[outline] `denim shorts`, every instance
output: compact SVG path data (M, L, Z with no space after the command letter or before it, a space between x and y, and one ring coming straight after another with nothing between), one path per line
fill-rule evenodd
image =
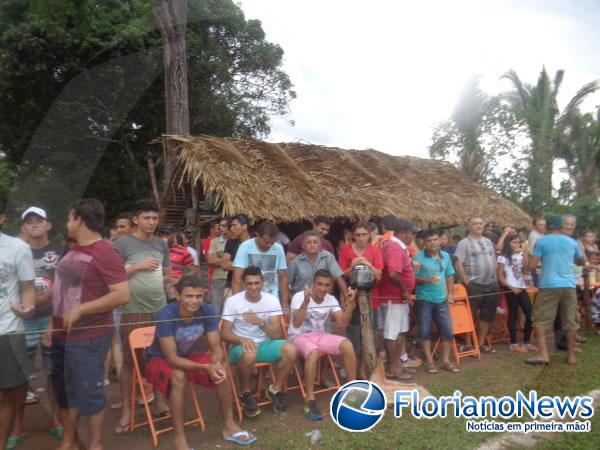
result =
M434 303L421 300L417 300L415 306L420 340L431 340L432 330L432 323L435 323L436 327L441 338L445 341L451 341L454 337L451 317L448 304L446 302L440 303Z
M58 403L61 409L77 408L82 416L91 416L100 412L105 408L106 402L104 390L104 363L112 341L112 331L102 336L87 339L72 341L65 341L54 338L51 351L52 365L52 379L56 392Z

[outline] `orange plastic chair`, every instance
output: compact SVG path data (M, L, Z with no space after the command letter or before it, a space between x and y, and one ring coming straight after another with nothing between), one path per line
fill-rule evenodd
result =
M326 364L328 364L332 372L335 381L333 386L324 388L315 389L314 392L315 395L338 390L341 386L340 380L332 356L329 354L322 354L321 352L317 365L317 370L315 380L315 385L320 386L321 382L321 372L323 361L324 359ZM297 382L297 385L293 386L286 385L284 391L286 392L296 390L300 390L302 396L306 401L306 387L304 386L302 372L299 367L298 363L296 360L293 370L295 374ZM288 339L288 332L289 322L282 315L281 322L285 338Z
M257 362L254 367L258 370L257 391L253 395L259 407L271 405L272 402L262 396L262 392L266 387L265 382L267 370L272 381L275 379L275 375L272 364L264 362L262 363ZM229 363L228 356L229 345L222 341L223 352L227 361L225 367L232 392L234 400L234 405L238 414L239 421L242 422L244 417L243 412L243 408L240 400L239 391L237 384L233 375L233 369L237 369L237 365L231 364ZM222 327L222 319L219 323L219 331Z
M471 350L460 352L456 343L456 339L453 339L452 346L457 365L460 365L460 359L474 355L480 360L480 350L471 310L466 289L462 284L454 284L454 303L449 305L449 309L453 326L453 331L455 336L460 335L470 334L474 348ZM441 338L438 339L431 354L434 354L437 352L441 343Z
M171 418L171 415L157 418L153 418L144 388L144 380L136 354L136 350L145 349L151 346L154 339L156 328L155 326L134 329L129 336L129 343L132 356L133 365L132 384L130 427L131 433L136 429L147 425L150 429L153 447L158 447L158 436L173 430L172 426L159 429L155 428L157 423ZM195 424L199 424L202 431L205 431L205 425L196 393L191 383L188 382L190 392L196 415L197 417L184 423L187 426ZM136 397L138 390L142 400L145 414L145 421L136 423Z

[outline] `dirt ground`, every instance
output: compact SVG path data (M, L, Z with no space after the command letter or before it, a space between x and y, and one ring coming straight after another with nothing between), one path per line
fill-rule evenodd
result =
M323 422L310 422L304 416L302 410L303 403L299 391L295 390L287 395L289 410L285 415L276 417L267 407L258 418L244 420L243 428L251 430L260 440L251 448L266 448L261 445L261 437L282 429L286 430L295 429L304 434L330 421L328 410L331 395L325 394L318 396L318 401L325 418ZM188 443L195 448L239 448L224 441L221 434L222 422L221 412L213 392L202 388L197 389L206 425L206 432L201 432L199 428L187 428ZM41 399L40 403L26 407L24 426L26 439L20 449L43 450L55 449L59 441L48 435L46 431L49 425L48 405L45 391L39 393ZM106 450L119 449L138 450L152 448L149 432L145 428L141 428L130 434L123 436L115 436L112 431L116 425L119 417L119 410L106 408L103 440ZM496 346L499 355L483 357L480 362L473 358L467 358L461 361L461 368L466 369L476 364L479 368L493 367L495 358L512 357L505 345ZM427 388L428 382L435 376L450 377L453 376L442 372L438 375L429 375L420 369L415 376L415 381ZM114 382L106 388L108 406L119 401L118 385ZM159 449L169 449L174 448L171 442L172 435L168 433L159 438ZM31 383L35 389L44 387L45 381L40 378ZM138 417L142 417L142 409L138 407ZM306 437L306 448L309 448L309 437ZM81 432L85 436L85 427L81 426ZM192 409L187 408L188 418ZM187 402L189 408L191 402Z

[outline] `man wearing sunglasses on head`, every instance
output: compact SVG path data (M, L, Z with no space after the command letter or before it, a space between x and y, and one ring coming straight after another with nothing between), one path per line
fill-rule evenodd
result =
M489 346L484 344L491 324L495 321L498 302L498 287L496 275L496 252L493 242L483 235L484 227L484 220L479 217L472 217L468 224L469 235L460 241L457 247L455 255L456 259L455 267L461 281L467 289L474 318L479 314L479 322L478 341L482 352L492 354L497 352ZM469 334L464 342L467 349L472 347Z

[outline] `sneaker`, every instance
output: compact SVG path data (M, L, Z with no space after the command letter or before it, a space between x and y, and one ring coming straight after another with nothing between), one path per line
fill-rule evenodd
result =
M28 390L27 393L25 403L26 405L30 405L35 404L39 402L39 397L33 392Z
M312 421L318 421L323 419L322 413L321 412L317 405L316 400L310 400L305 404L304 408L304 412L308 419Z
M261 413L262 411L258 406L252 395L248 390L240 396L240 400L242 404L244 414L248 417L255 417Z
M272 402L273 411L277 414L283 413L287 411L287 406L285 401L283 392L281 391L276 393L271 390L272 385L269 385L265 392L266 397Z

